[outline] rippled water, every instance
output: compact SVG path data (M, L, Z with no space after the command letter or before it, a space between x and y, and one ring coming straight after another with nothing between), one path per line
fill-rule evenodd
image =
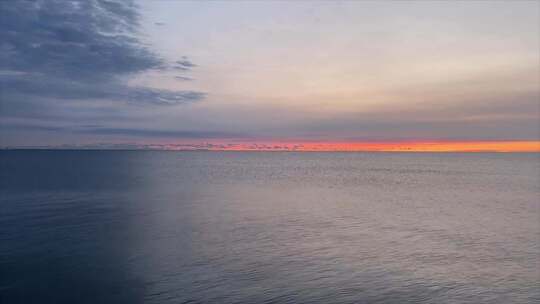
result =
M0 159L0 303L531 303L540 301L540 159L538 154L263 153L207 152L78 151L1 151Z

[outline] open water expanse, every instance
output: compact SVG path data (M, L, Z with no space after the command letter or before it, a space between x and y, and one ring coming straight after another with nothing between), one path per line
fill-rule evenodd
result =
M540 303L540 154L439 153L358 153L83 151L0 151L0 303L325 303Z

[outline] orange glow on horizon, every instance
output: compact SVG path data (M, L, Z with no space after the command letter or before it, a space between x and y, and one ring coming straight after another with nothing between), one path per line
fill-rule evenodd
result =
M201 149L215 151L299 151L312 152L321 151L365 152L540 152L540 141L444 141L378 142L315 142L311 141L307 142L297 141L269 141L237 142L232 143L227 142L208 142L204 144L193 145L191 149L185 145L178 146L173 144L166 149L175 150L199 150Z

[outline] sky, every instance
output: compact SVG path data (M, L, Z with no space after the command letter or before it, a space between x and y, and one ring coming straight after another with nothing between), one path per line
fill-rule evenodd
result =
M540 1L324 1L191 2L187 1L119 1L113 0L51 1L0 1L0 147L201 149L220 150L297 150L458 151L540 151Z

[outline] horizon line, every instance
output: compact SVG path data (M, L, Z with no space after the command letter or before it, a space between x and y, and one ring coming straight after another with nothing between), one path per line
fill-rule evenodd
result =
M132 151L143 150L166 151L227 151L250 152L451 152L474 153L512 153L516 152L529 153L540 153L540 140L528 141L462 141L428 141L370 142L344 141L340 142L294 141L239 142L233 143L221 142L175 143L100 143L73 145L66 144L60 145L10 146L0 147L3 150L121 150Z

